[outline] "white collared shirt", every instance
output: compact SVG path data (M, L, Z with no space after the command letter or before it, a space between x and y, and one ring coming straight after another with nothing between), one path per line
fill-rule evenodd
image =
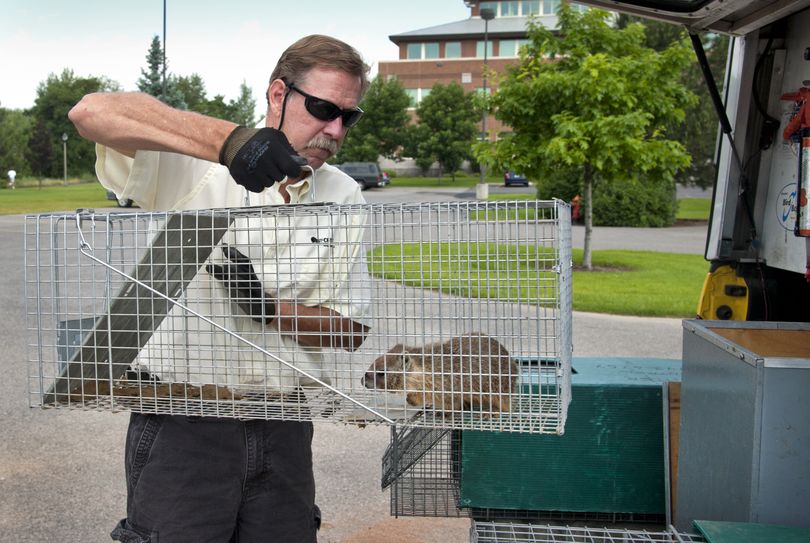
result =
M370 281L367 274L362 241L366 217L360 209L337 217L325 214L283 214L263 213L260 219L238 218L223 238L223 243L233 246L249 257L267 295L307 306L324 306L365 325L370 325ZM134 159L97 144L96 173L103 186L123 198L130 198L145 210L184 210L245 207L246 195L251 206L284 205L277 183L260 193L249 193L234 182L225 166L173 153L138 150ZM298 373L226 333L213 328L175 305L140 353L132 366L145 369L164 380L227 385L253 384L283 390L310 383ZM328 383L334 381L329 369L342 366L329 360L348 355L327 349L301 347L291 336L282 336L275 328L251 321L229 298L227 290L203 268L185 289L180 301L231 331ZM336 168L325 163L315 174L315 202L332 202L342 204L364 203L358 183ZM291 204L312 202L312 181L309 177L286 187ZM208 261L215 264L225 261L221 251L215 250ZM360 376L365 369L366 363L356 369Z

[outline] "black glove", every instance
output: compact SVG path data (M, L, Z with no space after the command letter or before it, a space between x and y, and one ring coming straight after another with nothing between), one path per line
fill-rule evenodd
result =
M306 160L298 155L282 132L272 128L248 128L239 125L230 134L221 148L219 158L220 164L225 165L236 182L252 192L261 192L286 176L293 178L299 177Z
M236 302L238 306L256 322L269 324L275 316L276 307L274 302L263 291L261 283L254 270L249 258L237 250L225 245L222 249L224 255L230 262L222 266L210 264L206 265L206 271L216 279L224 283L232 300Z

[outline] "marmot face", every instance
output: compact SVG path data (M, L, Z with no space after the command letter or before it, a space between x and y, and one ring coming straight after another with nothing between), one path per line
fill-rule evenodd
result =
M361 381L366 388L380 390L400 390L404 389L405 373L406 369L409 364L409 359L408 352L403 344L397 344L385 354L378 357L367 371Z

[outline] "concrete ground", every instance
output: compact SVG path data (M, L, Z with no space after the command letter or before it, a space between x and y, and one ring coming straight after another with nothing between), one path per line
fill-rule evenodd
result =
M18 543L57 541L90 543L109 541L108 533L125 512L125 492L123 476L123 446L128 414L72 411L45 411L28 409L27 331L23 294L23 219L19 216L1 216L0 225L0 275L3 279L0 295L3 318L0 327L4 355L0 360L0 436L0 540ZM314 448L319 505L324 513L324 524L319 537L320 543L459 543L469 541L469 519L393 518L389 515L389 494L380 490L381 457L390 437L388 428L380 426L362 428L325 424L316 425ZM575 313L573 319L574 356L628 356L681 358L681 321L676 319L655 319ZM596 230L594 248L607 248L608 244L683 252L702 253L705 226L654 230L654 235L634 229L619 229L618 233ZM367 191L368 201L470 198L469 192L455 190L417 191L390 188ZM574 245L581 243L575 228Z

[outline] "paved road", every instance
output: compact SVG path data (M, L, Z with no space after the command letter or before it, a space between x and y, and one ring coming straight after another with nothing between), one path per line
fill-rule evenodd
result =
M125 489L123 483L123 443L128 415L92 412L31 410L27 407L26 320L23 295L23 219L18 216L0 216L0 277L4 278L0 292L0 335L5 354L0 360L0 436L0 541L20 543L54 541L91 543L109 541L107 534L117 520L125 514ZM390 437L386 427L353 428L320 423L317 427L314 448L319 502L326 520L320 536L321 543L353 543L392 542L453 543L469 541L469 520L461 519L390 518L388 493L380 491L380 459ZM574 313L574 356L633 356L681 358L681 324L680 320L621 317ZM705 226L656 230L653 235L627 228L604 234L598 228L594 247L622 246L701 253ZM391 188L366 191L368 201L411 201L465 199L475 197L471 192L448 189L423 191Z

